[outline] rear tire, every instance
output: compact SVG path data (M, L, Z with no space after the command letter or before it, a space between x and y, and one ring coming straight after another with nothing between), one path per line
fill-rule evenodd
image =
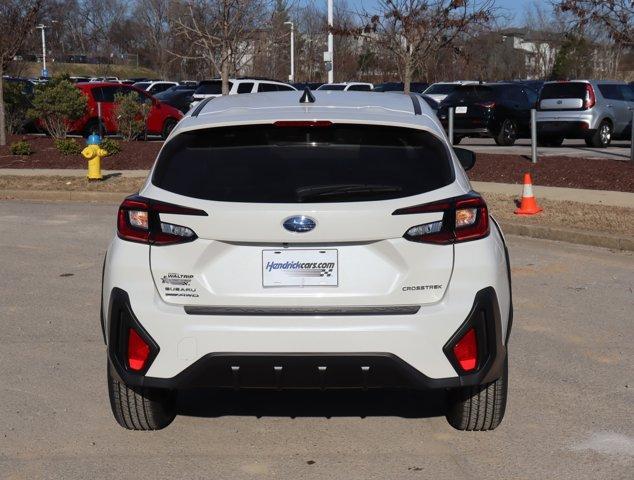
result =
M590 147L597 148L605 148L610 145L613 134L612 126L607 120L603 120L595 132L590 136L585 138L586 145Z
M496 144L500 146L511 146L515 143L517 136L517 128L513 120L505 119L502 123L498 132L494 137Z
M499 426L504 416L506 407L507 397L508 365L508 356L504 363L503 372L499 379L489 384L470 387L463 387L450 392L449 406L446 416L447 420L455 429L465 431L485 431L492 430Z
M141 387L129 387L115 378L108 361L108 388L112 412L117 422L123 427L130 430L158 430L166 427L173 421L176 415L176 397L175 392L166 390Z

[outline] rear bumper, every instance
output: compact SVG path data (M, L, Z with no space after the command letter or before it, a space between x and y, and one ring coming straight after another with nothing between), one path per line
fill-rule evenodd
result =
M458 135L478 137L488 137L493 136L493 132L498 128L496 123L494 117L480 117L466 118L458 116L454 116L454 135ZM440 114L439 117L444 128L448 133L448 120L446 112L445 114Z
M287 299L277 305L291 311L286 315L250 308L240 313L235 307L229 312L211 308L187 314L184 306L165 302L159 294L148 264L149 247L115 238L109 247L103 279L104 332L114 369L126 383L176 389L197 384L196 376L209 377L209 386L224 383L204 374L212 365L232 363L235 357L258 357L265 366L280 356L289 358L321 356L356 358L360 356L379 357L375 371L388 359L393 371L401 371L404 363L417 375L404 375L410 386L440 388L487 381L498 375L497 366L504 355L504 348L491 347L493 363L481 365L476 376L470 377L458 373L443 348L472 316L475 305L491 305L485 319L494 319L483 338L495 339L494 345L505 345L508 337L512 307L508 266L503 238L493 221L490 235L481 240L456 244L454 248L454 267L444 295L436 301L417 304L418 310L394 310L395 305L383 304L389 310L373 308L371 312L359 310L358 306L378 306L376 301L364 303L334 302L335 297L315 298L310 302ZM126 341L120 336L122 319L140 327L156 344L153 361L141 375L127 372L121 353ZM253 302L233 302L234 306L253 307ZM382 385L386 382L377 374L373 385ZM334 382L334 384L351 383L364 387L357 376L357 382ZM332 307L347 306L355 308L342 311ZM276 371L267 369L274 380ZM370 365L357 363L355 369ZM400 290L403 285L397 283L393 288ZM305 305L319 307L316 312ZM330 373L340 369L332 366ZM264 384L271 385L270 377Z
M142 326L133 311L127 292L115 288L111 295L108 340L108 358L115 374L127 385L171 389L182 389L198 387L229 388L391 388L400 387L422 389L447 388L475 385L491 382L500 376L506 355L506 350L497 295L492 286L477 292L469 313L460 326L442 347L442 352L455 371L455 376L443 378L431 378L395 354L388 352L330 352L322 353L304 352L212 352L204 355L173 377L163 378L146 375L152 368L152 362L161 355L160 346ZM147 368L138 374L126 368L125 335L129 328L135 328L152 348ZM469 328L476 328L480 355L476 370L468 373L462 372L452 353L453 346Z
M486 128L454 128L454 134L464 135L469 136L493 136L490 130Z
M538 136L559 136L567 138L584 138L594 132L590 127L588 122L582 121L541 121L537 123L537 130Z

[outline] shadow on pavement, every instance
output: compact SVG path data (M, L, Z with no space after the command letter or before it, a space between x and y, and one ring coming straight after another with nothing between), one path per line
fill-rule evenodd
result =
M358 417L389 416L408 418L424 418L444 415L444 405L446 393L442 391L384 390L277 390L225 390L197 389L180 391L178 399L178 415L205 417L238 416L275 417Z

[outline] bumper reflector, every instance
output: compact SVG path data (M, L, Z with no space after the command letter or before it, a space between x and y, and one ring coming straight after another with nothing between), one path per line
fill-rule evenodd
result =
M129 328L128 345L128 365L131 370L135 371L139 371L143 369L150 353L150 347L139 335L133 328Z
M453 348L453 352L461 368L466 372L474 370L477 367L478 361L477 336L474 328L470 328L461 339L457 342Z

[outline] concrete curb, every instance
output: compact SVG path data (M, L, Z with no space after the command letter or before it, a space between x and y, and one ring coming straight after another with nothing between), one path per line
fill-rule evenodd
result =
M41 200L56 201L78 201L91 202L114 203L119 203L130 193L116 192L93 192L85 191L33 190L0 190L0 199L33 200L37 201Z
M569 229L517 223L500 221L501 226L505 234L525 236L551 240L562 241L570 243L588 245L620 250L634 251L634 238L617 235L612 235L596 232L575 230Z
M595 232L587 232L576 230L518 223L506 221L499 221L505 234L568 242L569 243L580 244L629 251L634 251L634 239L626 236L612 235ZM109 203L120 203L128 194L120 192L56 191L8 190L0 190L0 199L30 200L39 201L75 201Z

